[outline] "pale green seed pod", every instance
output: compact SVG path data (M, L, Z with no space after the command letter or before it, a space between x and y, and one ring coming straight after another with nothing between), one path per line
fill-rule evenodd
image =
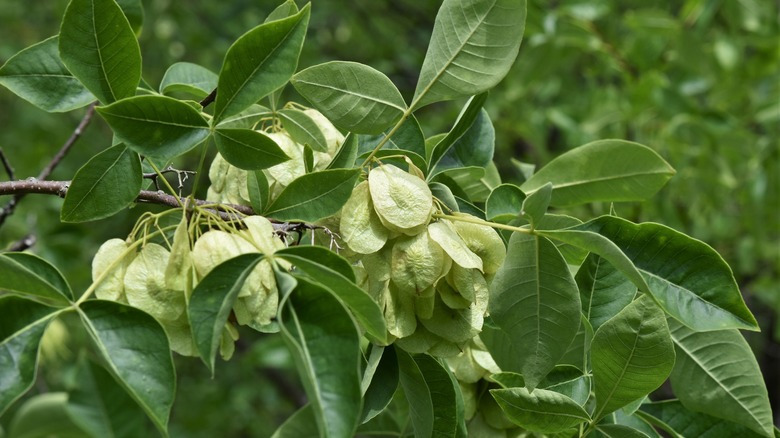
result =
M342 238L351 250L360 254L372 254L380 250L388 240L388 231L382 224L374 209L367 181L363 181L354 188L350 197L342 208L341 219L339 227Z
M170 349L179 354L185 356L197 356L198 354L192 335L191 328L186 313L184 313L176 320L171 321L167 320L161 322L169 340Z
M437 284L436 289L444 304L453 309L465 309L471 306L472 301L466 299L450 285L448 281L439 281Z
M482 259L483 265L483 271L485 275L491 275L496 273L503 263L506 256L506 249L501 238L495 230L489 226L459 221L453 221L453 225L456 231L470 250ZM463 213L455 213L456 216L461 216L478 219L474 217Z
M464 403L464 417L466 421L470 420L476 415L477 401L477 385L472 383L466 383L459 380L458 381ZM473 437L478 435L469 435Z
M184 214L174 234L169 258L165 271L165 280L167 289L178 290L191 292L191 285L193 265L188 226L189 224Z
M267 255L271 255L277 250L285 248L284 243L278 238L270 221L264 217L260 216L250 216L243 219L243 222L247 228L239 232L239 235L255 246L259 252Z
M431 218L433 202L432 194L425 181L402 170L392 165L383 165L370 170L368 178L370 191L375 210L384 226L392 231L401 232L405 234L416 234L427 225Z
M294 180L306 173L302 146L294 142L285 131L267 134L282 150L291 159L264 170L268 180L274 198Z
M400 237L392 247L391 266L391 281L402 291L408 294L418 295L435 284L443 275L448 263L452 264L450 260L438 244L429 238L428 233L424 232L417 235L408 237Z
M219 230L210 230L199 237L193 247L192 258L197 274L201 279L216 266L227 260L242 254L258 252L258 248L242 237L236 234L229 233Z
M320 129L326 140L328 150L325 152L314 152L315 161L314 170L324 170L336 154L346 138L325 116L315 109L308 109L303 111L306 114L311 118Z
M446 360L447 365L449 366L455 376L460 382L469 383L474 383L485 377L485 370L475 362L469 348L466 348L463 352Z
M181 317L185 310L185 299L183 290L173 290L166 288L165 271L169 257L168 249L156 244L150 243L145 245L128 267L124 279L125 292L129 304L148 313L160 321L173 321Z
M248 277L244 287L248 287L252 290L248 295L238 298L233 307L237 322L241 325L247 325L259 331L267 332L272 319L276 316L278 305L278 292L272 267L268 260L262 260Z
M421 319L420 323L431 332L447 340L457 344L463 343L471 339L481 331L484 320L484 314L486 309L488 292L486 284L481 276L474 276L475 280L482 278L481 284L475 288L477 297L474 303L468 309L450 309L437 294L432 316L427 319Z
M209 177L211 184L207 192L207 200L217 203L241 205L250 205L249 194L247 184L247 171L238 168L230 165L218 152L211 164L209 171Z
M387 327L389 333L399 338L411 335L417 327L417 321L415 316L414 299L412 295L400 291L390 282L385 289L383 294L385 303L384 310L384 315Z
M438 244L456 264L464 268L471 269L477 269L482 271L483 267L482 259L469 249L466 244L454 230L450 221L442 220L429 224L428 231L430 238Z
M93 259L92 264L92 277L93 281L97 281L108 269L111 269L97 286L95 290L95 294L97 298L119 302L123 303L127 303L124 287L124 279L127 268L136 256L136 251L128 252L128 245L126 241L114 238L104 242L98 250ZM121 257L122 261L118 261Z
M227 322L224 327L220 341L220 355L225 361L229 360L232 356L235 350L235 341L239 339L239 334L236 328L229 322Z

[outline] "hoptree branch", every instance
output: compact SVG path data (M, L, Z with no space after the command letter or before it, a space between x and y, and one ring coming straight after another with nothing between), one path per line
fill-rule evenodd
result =
M70 181L43 181L32 178L23 180L0 182L0 196L6 195L23 196L30 193L52 195L64 198L70 185ZM251 207L242 205L228 204L217 204L211 201L196 199L181 199L187 204L194 201L195 205L203 207L212 212L219 215L224 221L240 221L243 217L257 214ZM276 232L281 237L285 237L290 233L297 233L301 235L307 231L323 230L334 239L335 233L324 227L316 225L298 222L280 222L269 218ZM139 192L135 202L155 204L176 208L182 207L178 197L159 191L149 191L145 190Z
M2 162L3 167L8 176L9 181L10 180L14 180L15 178L14 170L4 153L2 148L0 148L0 162Z
M39 183L47 179L80 137L94 115L96 103L93 103L88 107L87 111L71 135L51 160L39 174L37 178L25 180L29 182L35 181ZM23 197L28 193L44 193L46 192L25 191L21 191L14 194L11 200L4 207L0 208L0 226L2 226L6 219L14 213L16 207ZM0 154L2 157L3 165L9 175L9 179L14 180L13 171L4 154Z

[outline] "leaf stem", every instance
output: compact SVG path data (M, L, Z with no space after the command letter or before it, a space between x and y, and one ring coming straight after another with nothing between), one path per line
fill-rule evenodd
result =
M361 168L366 166L380 149L384 146L406 120L411 114L411 110L407 109L399 120L396 124L385 136L379 143L372 151L360 166Z
M440 219L444 219L469 223L487 226L497 229L500 229L527 234L535 234L532 230L525 228L517 227L509 225L501 224L480 219L475 217L465 216L457 216L435 213L431 216Z

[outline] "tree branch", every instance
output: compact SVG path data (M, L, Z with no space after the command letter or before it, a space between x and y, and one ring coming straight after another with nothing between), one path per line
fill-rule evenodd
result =
M78 125L66 142L62 145L60 149L40 173L36 179L31 179L25 181L29 182L35 182L39 183L49 177L53 171L80 137L94 115L96 102L88 107L87 111ZM7 203L5 207L0 208L0 226L2 226L6 219L14 212L16 207L23 197L28 193L46 193L48 192L26 191L20 191L15 193L12 199ZM1 153L3 164L9 174L9 179L14 180L13 171L4 155Z
M2 162L2 164L8 176L9 180L14 180L15 178L14 170L10 164L1 147L0 149L0 162Z

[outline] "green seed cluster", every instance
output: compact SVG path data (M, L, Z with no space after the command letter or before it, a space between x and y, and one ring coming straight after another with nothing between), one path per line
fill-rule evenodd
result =
M244 218L245 229L225 231L213 229L201 234L193 244L187 221L183 218L176 230L169 248L155 243L135 244L131 241L112 239L102 245L93 259L92 268L93 281L97 282L95 293L98 298L129 304L148 313L161 323L168 336L172 350L183 355L192 356L197 355L186 311L187 304L194 288L216 265L239 255L249 253L273 254L276 250L284 247L284 243L276 237L271 223L260 215ZM237 324L249 326L260 331L276 331L272 320L277 314L279 297L273 270L269 261L263 259L254 269L240 291L232 309ZM238 332L229 321L222 332L221 355L227 359L232 355Z
M414 353L425 352L442 357L457 356L481 330L488 299L487 281L495 273L505 257L504 245L497 233L488 226L461 221L440 219L432 222L436 206L431 192L424 180L393 165L380 165L369 172L368 179L357 185L342 210L339 231L357 263L356 269L362 278L361 283L383 309L389 334L401 348ZM462 214L464 220L477 219Z

